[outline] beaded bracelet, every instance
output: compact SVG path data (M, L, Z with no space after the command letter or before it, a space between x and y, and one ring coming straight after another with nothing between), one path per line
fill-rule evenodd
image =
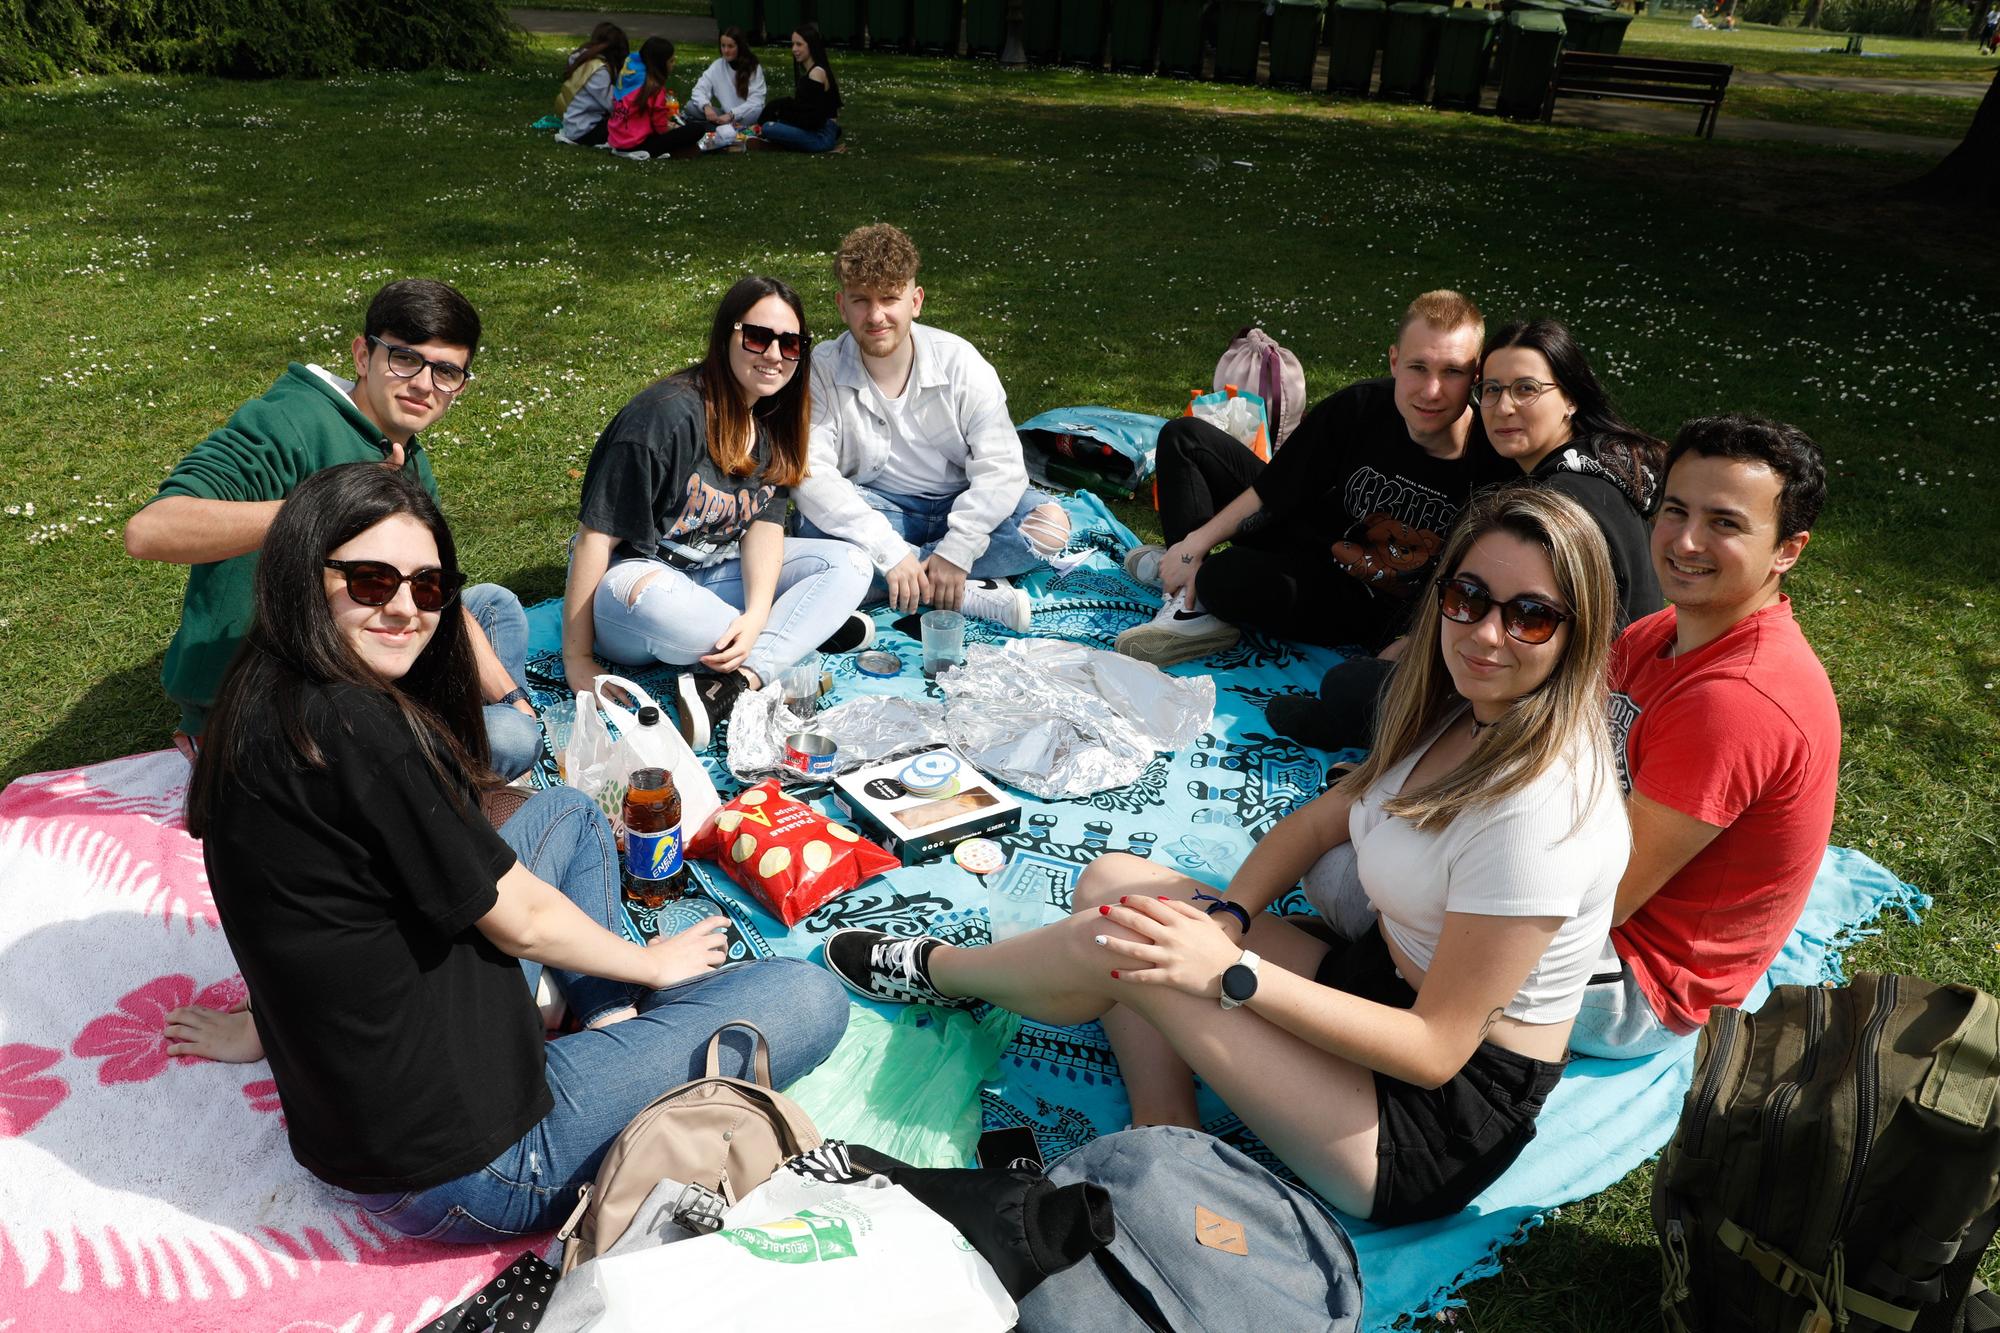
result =
M1247 936L1250 926L1249 914L1242 906L1219 896L1202 892L1198 892L1192 896L1195 901L1209 901L1212 905L1206 909L1207 915L1212 916L1221 911L1231 912L1239 921L1243 934Z

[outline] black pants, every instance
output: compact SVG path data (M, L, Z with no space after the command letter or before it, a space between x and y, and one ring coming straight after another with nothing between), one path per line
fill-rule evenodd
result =
M1196 594L1204 609L1233 624L1256 628L1285 640L1335 646L1358 644L1373 653L1399 633L1406 608L1372 592L1334 561L1330 545L1343 534L1333 528L1340 520L1319 507L1276 520L1261 512L1244 525L1228 548L1206 557L1196 577ZM1193 417L1172 420L1160 432L1156 462L1162 531L1169 546L1185 538L1248 489L1268 465L1223 430Z
M599 121L591 128L572 141L576 146L593 147L608 141L608 119Z

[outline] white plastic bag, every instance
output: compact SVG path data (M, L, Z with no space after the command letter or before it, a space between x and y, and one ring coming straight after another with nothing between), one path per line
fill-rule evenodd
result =
M654 1333L664 1327L700 1329L809 1329L816 1333L1006 1333L1019 1319L1016 1306L990 1265L955 1228L885 1176L835 1184L783 1169L724 1213L723 1228L712 1234L600 1257L565 1276L563 1284L588 1283L587 1304L600 1308L587 1333Z
M617 830L622 830L622 809L629 772L638 767L662 767L670 773L681 802L683 830L699 830L720 806L720 799L702 763L670 723L642 730L638 724L636 708L660 706L642 686L624 677L607 674L595 678L596 692L582 691L577 694L577 713L565 754L566 782L594 799ZM606 684L617 686L636 703L632 711L613 703L602 695ZM611 735L610 726L617 727L617 740Z
M1266 426L1265 415L1260 401L1249 394L1231 394L1219 404L1197 399L1193 406L1193 413L1196 417L1218 427L1245 445L1254 448Z

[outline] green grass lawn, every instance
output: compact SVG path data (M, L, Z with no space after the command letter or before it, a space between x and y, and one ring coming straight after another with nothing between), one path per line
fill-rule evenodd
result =
M1970 99L1931 96L1732 86L1727 93L1722 115L1729 120L1768 120L1816 125L1831 128L1889 132L1954 140L1962 138L1972 121L1978 103Z
M1831 672L1846 722L1837 842L1859 847L1938 897L1922 925L1889 922L1851 961L2000 989L1995 832L2000 828L2000 460L1991 361L2000 283L1989 247L1930 214L1868 197L1908 165L1844 153L1579 132L1249 89L888 57L835 57L849 98L850 153L635 164L556 144L525 127L549 108L561 44L548 40L522 66L486 75L378 75L307 83L99 77L0 94L0 638L9 687L0 719L0 778L164 746L173 720L156 680L184 581L180 570L128 561L118 530L180 454L296 358L339 365L367 295L393 275L443 276L470 293L488 322L475 388L430 439L467 570L537 599L558 593L582 461L603 423L637 388L694 357L717 295L746 269L776 273L802 288L819 331L836 330L826 260L844 230L870 219L898 220L926 250L927 319L972 338L1001 369L1017 419L1067 403L1174 412L1241 324L1257 320L1300 355L1315 396L1381 370L1396 313L1420 289L1461 285L1497 320L1542 311L1568 319L1631 418L1663 434L1694 414L1744 408L1798 421L1827 448L1833 498L1791 587L1800 617ZM1625 1330L1650 1323L1657 1289L1643 1170L1599 1198L1567 1208L1473 1292L1460 1321L1484 1328Z
M1975 42L1870 36L1863 38L1865 56L1844 55L1845 36L1801 28L1746 25L1734 31L1704 31L1692 29L1685 11L1669 16L1641 16L1629 26L1623 50L1633 54L1731 63L1740 70L1881 79L1991 80L2000 61L1980 54Z

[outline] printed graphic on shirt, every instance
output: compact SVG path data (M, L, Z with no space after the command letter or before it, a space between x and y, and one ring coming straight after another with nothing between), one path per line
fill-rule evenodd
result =
M1643 711L1630 696L1622 693L1611 693L1607 707L1607 718L1621 789L1628 797L1633 789L1627 755L1628 738L1633 724Z
M1342 496L1348 514L1363 516L1350 525L1347 538L1333 544L1333 556L1345 571L1378 593L1406 600L1418 594L1462 505L1439 491L1363 465L1349 477Z
M722 558L741 536L758 513L771 503L776 488L768 484L733 490L713 486L698 475L688 477L682 510L674 525L659 541L660 558L679 567L702 567Z

